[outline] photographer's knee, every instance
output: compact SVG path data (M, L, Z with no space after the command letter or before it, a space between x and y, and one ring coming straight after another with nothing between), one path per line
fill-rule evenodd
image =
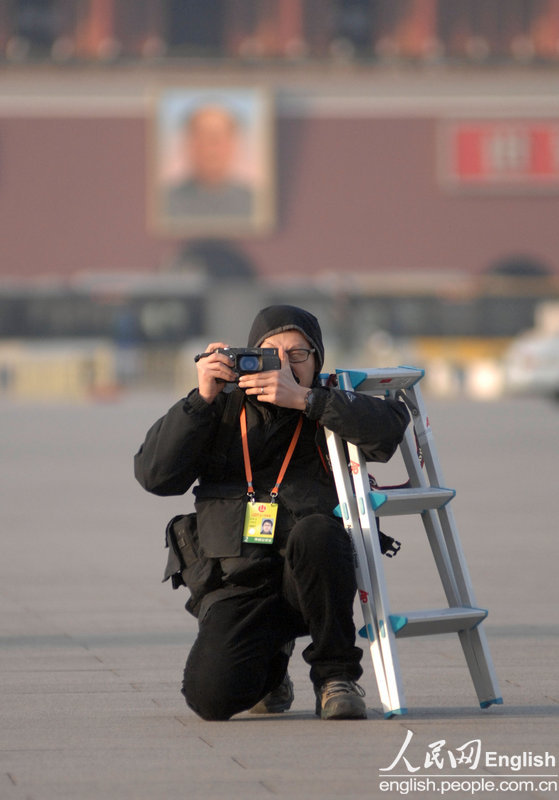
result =
M229 703L227 697L219 697L218 694L208 686L204 692L204 687L199 684L195 687L186 672L185 673L181 692L185 699L187 706L200 717L207 721L227 721L235 712L228 707Z
M349 540L343 526L330 516L316 513L308 516L296 523L289 536L287 547L287 558L310 557L314 560L328 559L332 557L337 558L342 550L350 550Z

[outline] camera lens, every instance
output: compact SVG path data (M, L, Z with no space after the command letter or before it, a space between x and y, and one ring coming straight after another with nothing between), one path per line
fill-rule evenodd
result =
M241 372L253 372L258 371L259 367L260 361L258 356L249 355L245 355L240 357L238 361L238 366Z

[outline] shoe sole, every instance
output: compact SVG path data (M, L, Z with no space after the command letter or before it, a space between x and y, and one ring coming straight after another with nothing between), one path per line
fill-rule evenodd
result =
M289 686L290 696L281 700L279 699L274 702L266 701L265 697L249 710L249 713L256 714L273 714L282 713L290 709L294 701L294 690L292 681L289 679Z
M259 703L249 710L249 713L256 714L273 714L282 713L289 710L292 704L292 702L280 704L274 706L270 706L266 707L262 702Z

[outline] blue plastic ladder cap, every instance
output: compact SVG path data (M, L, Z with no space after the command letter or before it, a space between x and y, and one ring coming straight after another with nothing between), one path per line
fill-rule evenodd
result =
M374 512L387 501L387 495L381 492L374 491L376 492L369 492L369 496Z
M370 623L366 626L363 626L358 632L359 636L363 638L367 639L372 642L374 641L374 633L372 625Z
M342 504L339 504L334 508L332 513L339 518L349 519L349 511L346 503Z
M401 615L390 615L390 620L393 632L396 634L403 628L407 625L408 621L408 617Z
M443 507L447 505L456 495L456 490L454 489L449 488L445 487L439 487L447 491L452 492L452 496L447 500L445 502L441 507Z
M368 378L368 374L362 371L352 370L336 369L336 374L346 373L349 375L353 389L357 388L360 384Z
M405 707L402 708L398 709L394 709L388 712L384 712L384 718L386 719L390 719L391 717L398 716L402 716L407 714L409 710Z
M489 613L488 609L481 609L480 607L479 611L483 611L484 613L484 617L474 624L473 629L477 628L487 617Z
M499 697L494 699L481 702L479 706L483 709L487 709L492 705L502 705L503 703L503 697Z

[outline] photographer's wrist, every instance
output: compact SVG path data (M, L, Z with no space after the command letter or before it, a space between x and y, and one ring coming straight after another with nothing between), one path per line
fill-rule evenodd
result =
M314 389L310 388L306 390L304 398L304 403L303 412L307 417L311 413L314 399Z
M316 420L320 418L325 408L329 391L323 387L316 387L316 386L311 389L307 390L306 402L304 412L305 416L312 420Z

